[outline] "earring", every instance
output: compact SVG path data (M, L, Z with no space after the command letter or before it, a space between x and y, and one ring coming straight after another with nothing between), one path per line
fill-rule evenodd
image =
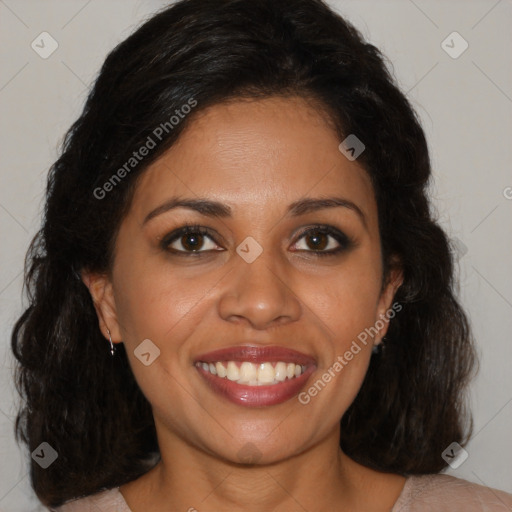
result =
M384 345L385 337L383 337L380 343L379 343L372 348L372 355L378 354L382 354L383 350L384 352L385 347Z
M107 329L108 334L109 336L109 340L111 348L111 356L114 356L115 347L114 347L109 329Z

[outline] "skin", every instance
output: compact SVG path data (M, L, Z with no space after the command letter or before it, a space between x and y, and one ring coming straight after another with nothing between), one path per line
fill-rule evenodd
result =
M83 273L83 279L93 297L101 329L108 340L108 328L115 343L124 342L136 381L152 405L162 459L148 474L119 488L133 512L188 510L193 507L199 511L308 511L341 510L390 511L406 481L401 476L373 471L353 461L339 449L339 421L359 391L367 370L373 345L380 343L387 329L386 325L306 406L295 397L279 405L250 409L230 402L210 390L192 363L199 354L226 347L242 345L283 345L315 357L317 367L304 389L319 379L364 329L374 325L391 306L403 274L395 269L382 293L381 251L376 203L370 178L357 161L349 161L338 149L340 139L318 107L300 98L272 98L247 101L238 100L216 105L198 113L175 145L143 173L117 238L113 268L108 275ZM187 222L208 227L213 238L203 237L202 255L175 255L160 246L161 239ZM167 211L144 223L147 214L175 195L190 198L203 197L229 205L232 217L208 217L185 207ZM298 231L316 224L333 226L353 240L353 246L334 256L316 257L314 240ZM347 207L326 208L296 217L287 216L287 205L305 197L326 197L338 195L358 205L366 220ZM160 348L160 356L147 367L134 356L134 349L147 338ZM254 262L248 264L235 250L247 236L254 238L264 250ZM240 450L258 455L257 464L241 464ZM319 250L327 251L341 244L326 234ZM179 239L171 244L176 250L187 251Z

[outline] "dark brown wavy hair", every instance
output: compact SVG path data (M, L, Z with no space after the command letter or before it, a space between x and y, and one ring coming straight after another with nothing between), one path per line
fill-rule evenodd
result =
M89 94L82 113L64 137L59 157L49 171L43 225L32 241L26 257L24 288L30 302L14 326L11 343L17 363L14 381L22 399L15 426L16 440L25 442L30 452L46 441L58 452L58 459L45 470L31 459L31 483L42 504L55 507L67 500L118 486L142 476L160 459L151 407L134 380L122 343L113 359L100 329L90 293L80 278L80 270L109 271L118 230L130 204L139 175L168 149L201 109L230 99L298 96L315 100L336 127L340 141L353 132L367 146L359 160L371 178L377 201L385 283L395 255L402 263L404 280L395 297L403 308L390 323L383 352L373 355L361 390L341 421L341 447L351 458L374 469L406 475L440 472L446 465L440 454L453 440L465 445L473 428L463 393L477 363L469 321L455 295L453 245L434 217L427 195L431 169L425 136L414 111L392 77L379 50L364 40L357 30L320 0L182 0L155 14L108 55ZM198 105L164 136L156 147L102 199L97 192L162 123L193 98Z

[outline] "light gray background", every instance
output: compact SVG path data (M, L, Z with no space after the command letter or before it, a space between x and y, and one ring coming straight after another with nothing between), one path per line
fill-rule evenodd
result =
M475 434L467 449L469 457L460 467L447 473L479 483L512 492L512 373L509 366L512 359L512 299L511 240L512 214L511 136L512 130L511 1L341 0L329 2L357 26L369 40L382 49L392 62L395 75L420 115L430 145L435 178L431 193L441 223L450 235L458 238L460 297L470 315L481 356L481 369L470 390L475 422ZM108 52L147 17L168 2L153 0L80 0L72 1L0 0L1 56L0 97L2 150L0 200L0 327L0 512L45 510L39 507L29 485L25 453L13 441L13 422L17 403L12 381L11 329L22 308L22 262L28 245L39 226L47 171L57 156L57 146L66 131L79 114L88 89ZM31 49L31 42L43 31L48 31L60 46L46 61ZM469 48L455 60L444 51L440 43L455 30L469 43Z

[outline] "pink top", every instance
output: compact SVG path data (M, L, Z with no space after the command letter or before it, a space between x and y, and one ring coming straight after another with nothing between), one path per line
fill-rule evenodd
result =
M512 512L512 494L473 483L444 474L435 474L433 475L411 476L407 478L403 489L397 501L390 512ZM60 507L48 510L54 512L132 512L126 503L118 487L87 497L70 501Z

